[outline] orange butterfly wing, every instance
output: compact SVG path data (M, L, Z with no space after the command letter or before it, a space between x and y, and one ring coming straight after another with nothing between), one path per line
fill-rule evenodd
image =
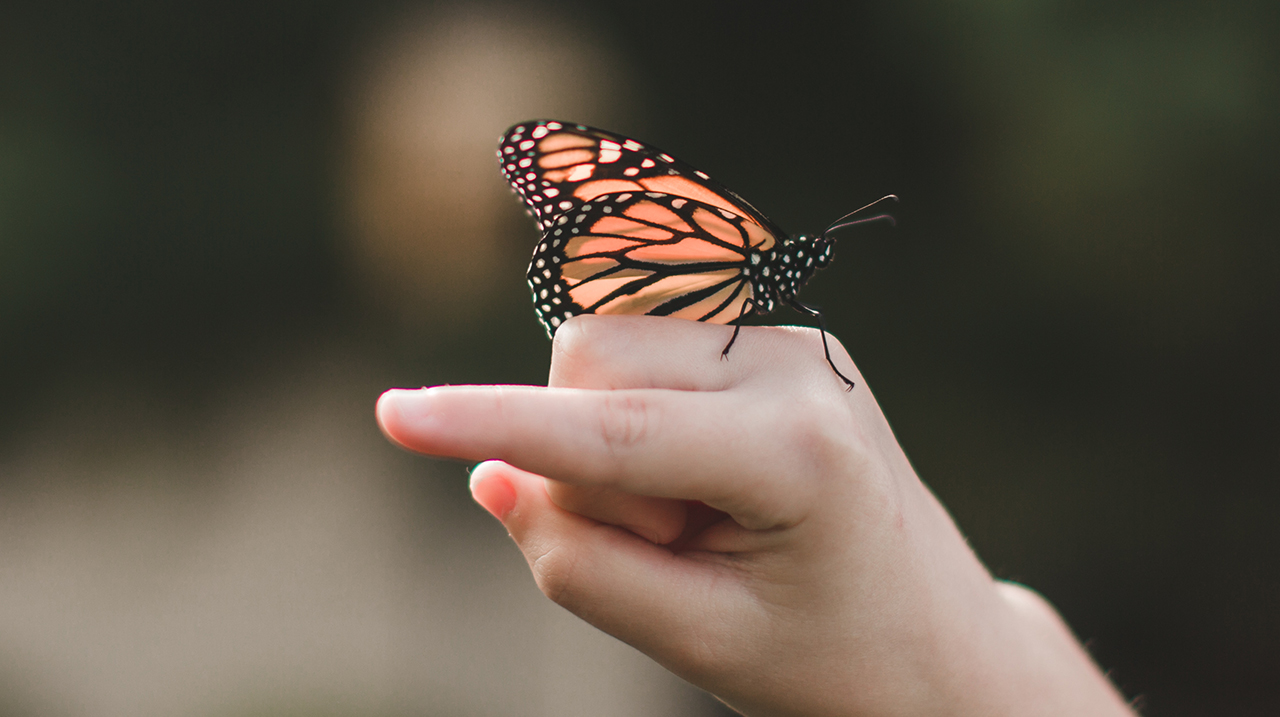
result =
M600 195L571 211L553 218L534 254L528 274L537 313L551 334L566 319L581 313L663 315L716 323L731 323L750 310L755 288L750 268L777 245L777 238L759 224L727 208L682 196L656 192L624 192Z

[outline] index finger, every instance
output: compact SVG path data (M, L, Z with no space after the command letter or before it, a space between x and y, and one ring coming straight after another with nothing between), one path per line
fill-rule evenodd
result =
M731 514L747 527L772 526L802 499L792 482L782 479L791 466L776 463L767 446L752 437L769 434L770 413L766 405L737 399L731 392L688 392L663 389L599 390L506 386L444 386L413 391L393 390L382 395L376 412L386 435L407 448L432 455L475 460L496 459L569 484L612 487L630 493L668 498L699 500Z

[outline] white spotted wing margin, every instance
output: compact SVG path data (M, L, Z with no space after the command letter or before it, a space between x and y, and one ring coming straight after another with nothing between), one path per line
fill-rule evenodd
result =
M556 120L530 120L512 126L500 139L497 155L502 174L533 216L541 231L545 231L560 214L579 212L582 205L598 196L634 191L674 194L723 208L744 216L780 237L786 234L741 197L710 178L707 174L655 147L624 136L588 126Z

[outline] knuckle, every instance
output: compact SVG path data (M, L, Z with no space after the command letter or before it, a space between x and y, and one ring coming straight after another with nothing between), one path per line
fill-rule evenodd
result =
M554 335L552 343L551 374L550 385L573 385L576 376L581 373L583 361L582 351L590 344L583 340L580 321L570 321L559 328Z
M608 454L615 457L627 453L646 441L654 427L655 418L654 409L651 403L638 395L611 393L606 396L601 410L599 427L601 439Z
M511 417L510 393L508 388L503 386L496 386L490 393L491 409L498 418L499 425L508 425Z
M552 342L553 356L570 358L581 352L584 348L589 347L590 343L584 340L585 322L580 320L576 319L565 323L555 332Z
M554 602L569 608L572 603L575 567L577 562L571 550L564 546L553 546L533 557L529 562L536 583L541 592Z
M602 353L602 342L598 331L592 330L596 323L593 316L578 316L562 325L555 333L552 344L551 385L568 386L579 386L592 384L591 377L599 371L600 367L607 364Z
M865 434L847 402L825 398L808 401L802 409L794 413L786 428L789 440L799 454L805 456L816 474L825 475L841 472L852 465L862 463L867 459L870 449Z

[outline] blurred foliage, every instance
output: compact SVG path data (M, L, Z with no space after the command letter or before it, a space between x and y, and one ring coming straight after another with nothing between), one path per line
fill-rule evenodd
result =
M643 137L713 174L793 231L809 231L887 191L902 195L898 228L868 227L841 236L837 262L806 289L861 366L917 466L996 574L1029 583L1052 599L1129 694L1142 693L1158 714L1273 714L1280 706L1273 668L1280 660L1280 619L1273 608L1280 581L1280 529L1270 515L1280 496L1280 234L1274 203L1280 184L1280 6L1269 2L909 2L768 8L661 0L644 5L545 5L608 34L644 74L653 126ZM469 327L408 330L372 312L345 278L336 213L344 65L365 30L398 6L338 1L174 5L130 0L116 3L19 3L0 27L0 426L14 426L47 386L142 376L169 385L178 402L273 351L299 351L331 334L357 338L398 383L540 380L549 352L528 304L518 259L490 317ZM527 252L528 228L511 225L514 256Z

